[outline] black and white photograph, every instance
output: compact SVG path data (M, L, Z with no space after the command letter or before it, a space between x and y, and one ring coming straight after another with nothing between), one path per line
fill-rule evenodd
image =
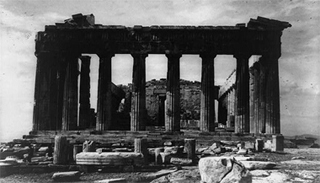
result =
M171 183L320 183L320 0L54 0L0 0L0 183L68 182Z

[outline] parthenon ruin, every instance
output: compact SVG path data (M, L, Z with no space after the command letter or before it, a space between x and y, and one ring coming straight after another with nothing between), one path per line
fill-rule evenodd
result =
M279 72L278 60L281 55L281 39L282 31L286 28L291 27L290 23L259 17L252 19L246 24L242 23L232 26L139 26L129 27L114 25L105 25L95 24L93 15L76 14L64 22L46 26L44 31L38 33L36 39L36 52L37 62L33 127L33 131L58 130L64 131L83 130L92 126L90 104L90 57L80 54L97 54L99 58L99 72L96 122L95 127L97 131L105 131L112 130L112 126L116 125L113 114L114 106L125 96L111 81L111 59L116 54L131 54L133 58L133 68L130 131L146 131L145 115L146 107L146 57L150 54L163 54L168 58L167 78L165 98L165 131L170 132L180 131L180 65L179 60L183 54L199 55L202 60L201 87L201 106L199 127L201 132L215 132L215 98L219 101L219 114L226 114L219 116L219 120L225 121L227 127L234 127L234 133L247 134L280 134ZM236 83L228 85L221 86L219 93L215 93L215 85L214 60L216 56L221 54L226 55L233 55L237 62L236 71L229 77L234 77ZM259 55L260 59L249 68L248 60L253 55ZM79 70L78 58L81 63L81 70ZM80 75L80 86L78 86L78 79Z

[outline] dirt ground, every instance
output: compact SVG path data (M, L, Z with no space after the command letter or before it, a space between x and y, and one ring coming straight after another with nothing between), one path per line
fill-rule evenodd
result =
M260 157L269 158L273 162L277 163L276 170L269 171L270 175L273 173L281 173L287 175L284 182L288 182L301 183L305 182L318 183L320 182L320 149L285 149L284 153L256 153L254 157ZM95 172L93 173L89 173L83 174L78 182L81 183L112 178L126 178L128 182L135 183L140 182L142 183L151 182L152 180L146 178L146 176L154 172L143 172L121 173L101 173ZM0 179L0 183L32 183L37 182L42 183L49 182L53 182L52 177L53 173L34 174L16 174L1 178ZM276 180L263 179L255 178L252 182L272 182L276 183ZM198 168L195 166L193 167L187 167L188 169L192 169L196 170ZM200 178L199 180L194 182L200 182ZM292 160L293 157L296 160Z

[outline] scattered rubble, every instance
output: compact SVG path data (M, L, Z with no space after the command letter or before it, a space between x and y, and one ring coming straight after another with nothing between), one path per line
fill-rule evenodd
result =
M78 171L71 171L69 172L58 172L53 174L52 179L55 181L64 181L62 182L71 181L75 181L80 179L80 177L81 173Z

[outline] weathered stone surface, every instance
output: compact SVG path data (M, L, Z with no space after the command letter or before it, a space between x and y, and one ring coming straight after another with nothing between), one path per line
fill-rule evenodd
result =
M94 181L94 183L127 183L127 180L124 178L116 178L114 179L107 179Z
M167 182L174 183L172 182L179 183L177 182L186 183L199 183L200 179L200 176L199 171L197 167L190 168L192 169L184 169L176 171L165 176L162 176L157 179L154 180L150 183L169 183Z
M264 143L262 139L256 139L255 144L255 151L260 152L262 152L264 145Z
M94 152L83 152L76 155L76 163L80 165L101 165L120 166L129 165L142 166L144 163L144 159L142 154L140 153L126 152L104 152L100 153Z
M147 179L153 179L161 177L172 173L177 171L179 170L175 168L173 169L164 169L154 173L149 174L147 177Z
M156 165L161 164L162 164L162 156L160 154L163 150L163 148L155 148L154 152L155 158L155 163Z
M269 176L269 173L267 171L263 170L254 170L250 171L250 172L253 177L265 177Z
M68 162L68 149L69 141L68 141L66 136L56 136L55 139L55 144L53 158L54 156L53 163L56 164L67 164Z
M254 142L245 142L245 148L248 149L255 149L255 145Z
M238 161L234 161L233 163L232 170L224 177L220 183L251 183L252 181L252 176L248 170L239 162Z
M58 172L53 174L52 179L55 181L72 181L79 180L80 176L81 175L79 171L72 171L68 172Z
M290 179L289 175L278 171L272 171L269 176L265 177L253 177L253 182L262 183L288 183L293 181L286 181Z
M171 158L171 154L170 153L160 152L160 154L162 158L162 163L166 164L170 163Z
M290 158L293 160L302 159L306 159L306 157L302 156L297 156Z
M267 150L271 150L272 148L272 141L271 140L267 140L264 144L264 149Z
M209 148L211 150L213 150L220 147L221 146L220 142L215 142L217 143L213 143Z
M250 182L251 178L248 172L244 166L236 160L229 157L208 157L200 159L199 164L199 171L201 176L201 180L202 182L211 183L226 182L230 181L235 182ZM224 180L226 178L225 182Z
M284 149L284 137L281 135L273 135L272 138L272 151L283 151Z
M241 149L236 153L239 155L246 155L248 152L248 150L246 149Z
M179 158L173 157L170 159L170 163L172 164L181 165L191 165L193 163L192 159L184 158Z
M273 162L257 161L241 161L241 162L246 168L250 170L261 169L261 170L266 169L270 169L274 168L277 164Z
M83 152L95 152L96 150L96 143L93 141L85 141L83 144Z

